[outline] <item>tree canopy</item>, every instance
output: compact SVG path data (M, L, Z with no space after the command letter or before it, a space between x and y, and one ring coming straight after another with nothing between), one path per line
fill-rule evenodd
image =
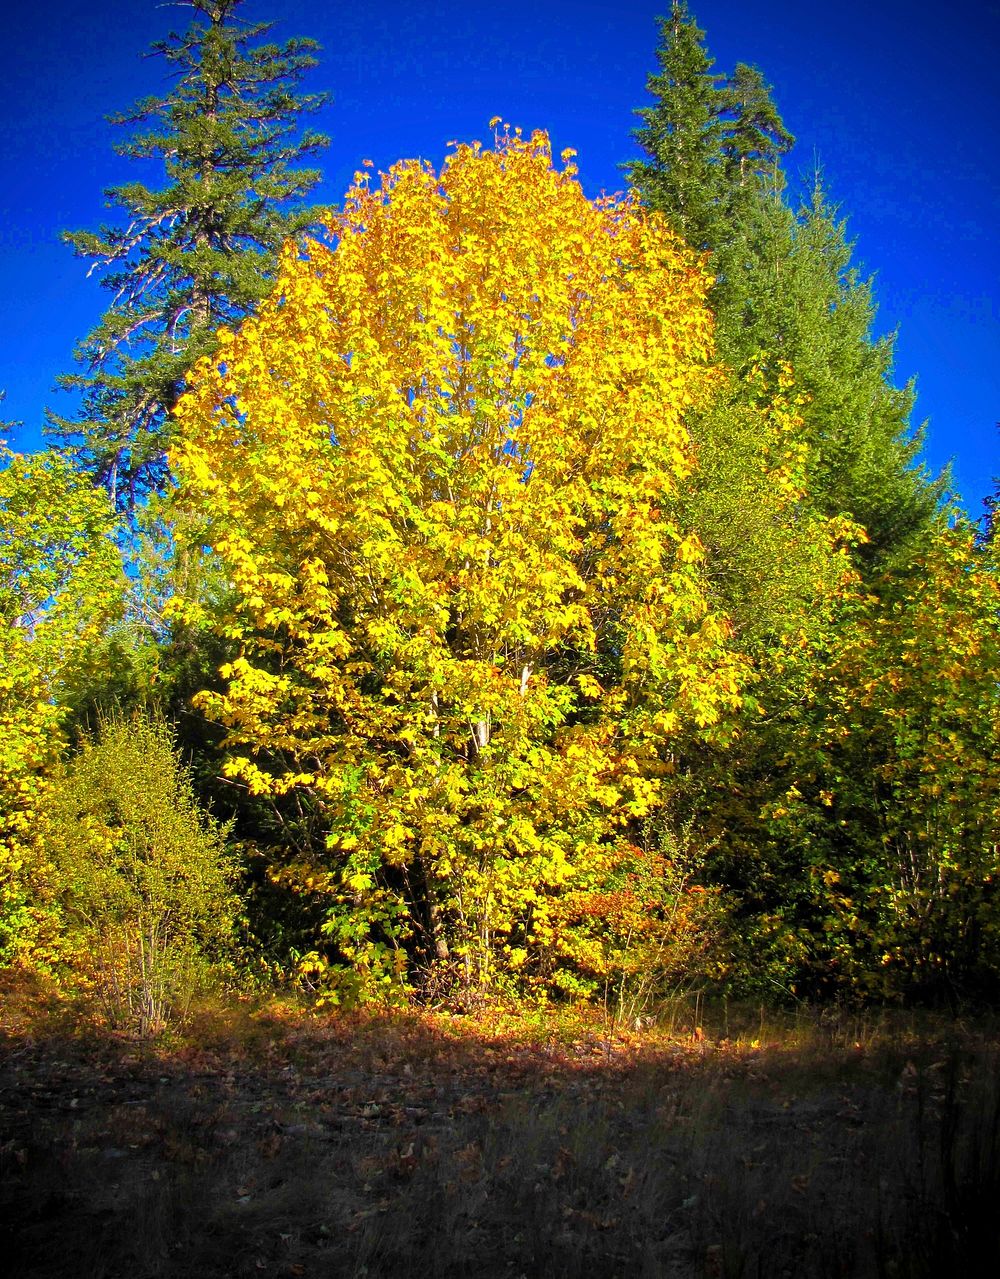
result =
M672 233L629 201L587 203L570 168L553 170L545 136L503 136L494 152L461 145L439 173L418 162L399 164L373 190L363 173L329 232L334 244L285 254L276 291L256 319L221 337L218 360L202 362L178 411L183 439L172 455L182 500L211 515L211 539L240 595L223 625L243 645L224 692L205 701L231 729L230 773L263 792L305 786L321 797L331 822L329 874L358 900L377 897L429 932L440 956L453 950L478 969L495 962L494 948L537 951L549 895L654 807L674 731L686 723L708 730L740 699L741 667L728 647L729 622L706 605L699 539L675 518L677 488L693 464L684 413L714 394L706 276Z
M261 42L272 24L244 24L236 13L244 0L187 0L197 18L183 34L172 32L152 48L165 62L170 85L110 119L130 132L114 149L130 159L162 161L165 183L157 189L135 180L110 188L105 195L124 215L117 225L66 233L65 240L98 271L114 299L100 323L75 353L84 371L60 378L62 387L83 393L79 416L69 419L50 413L51 434L73 445L76 458L127 508L165 483L165 449L172 429L170 416L191 365L213 347L216 328L246 316L269 290L280 245L310 223L313 215L301 202L319 180L319 172L296 164L328 144L326 137L300 128L303 116L321 108L326 95L301 93L297 86L315 62L316 42L296 38L280 46Z
M108 627L122 615L125 582L119 554L112 539L114 520L105 495L93 489L65 458L55 454L19 455L0 445L0 954L10 951L24 925L30 888L23 873L26 850L35 837L35 809L49 767L60 755L66 703L76 680L87 673L95 647Z
M175 79L125 115L124 156L163 162L166 185L113 187L122 224L67 236L115 294L105 318L81 347L81 416L54 422L63 447L25 458L0 445L0 954L102 991L110 1018L152 1032L222 959L344 1001L598 998L635 1008L695 979L725 993L894 1000L1000 995L998 900L1000 654L995 501L978 537L918 465L912 386L896 385L891 338L877 336L873 282L857 267L845 220L818 179L796 203L782 172L792 140L757 67L719 74L681 0L664 21L628 195L586 199L569 149L554 163L547 135L495 127L493 147L455 143L442 166L404 159L377 176L365 160L338 211L302 207L318 175L298 164L325 141L301 126L323 98L298 92L316 52L312 42L262 43L268 27L241 23L238 0L192 0L195 23L154 46Z
M694 245L709 252L714 282L710 300L716 316L720 356L737 371L767 360L788 364L802 397L803 438L812 453L811 499L827 516L848 515L867 531L861 563L879 566L934 520L948 478L932 483L916 463L922 437L909 426L914 391L893 385L893 339L874 337L876 310L872 288L854 263L845 224L817 179L798 209L785 201L781 161L793 144L760 71L741 62L729 78L716 74L701 31L682 3L676 3L661 28L660 73L648 78L653 104L637 111L645 123L634 135L647 157L625 168L647 206L657 210Z

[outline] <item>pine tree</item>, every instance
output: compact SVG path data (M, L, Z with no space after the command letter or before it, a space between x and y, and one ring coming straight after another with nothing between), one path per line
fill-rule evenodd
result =
M903 553L915 534L933 521L946 480L931 483L916 463L923 437L908 426L915 396L912 384L898 389L893 383L893 336L872 337L877 310L871 281L857 269L845 223L817 181L809 201L795 214L784 203L759 199L743 218L741 240L727 248L725 287L719 294L717 340L725 361L739 368L765 353L793 369L797 390L803 397L803 432L811 452L810 477L811 501L826 515L847 514L865 529L869 540L860 555L873 568Z
M727 84L726 99L728 126L725 130L721 148L724 172L731 206L738 203L738 192L753 193L760 191L779 194L784 184L781 168L781 157L791 149L795 140L785 127L771 96L771 87L765 82L759 69L740 62Z
M77 347L76 358L85 371L60 377L60 386L82 392L80 412L72 421L49 412L49 432L69 445L82 465L107 486L119 505L129 510L145 495L163 488L166 478L165 449L171 433L170 414L194 361L212 350L217 327L239 322L268 291L280 245L314 220L301 201L320 179L319 171L295 166L329 142L324 136L300 128L302 117L321 108L327 95L298 92L300 79L315 63L316 42L298 38L281 45L260 42L272 24L247 24L236 16L243 0L187 0L197 17L184 34L173 32L152 46L172 75L170 86L110 120L131 132L115 151L134 160L161 159L166 182L156 190L137 180L110 188L105 195L123 212L119 225L65 233L64 239L99 272L114 299L96 329Z
M701 193L714 215L697 244L710 251L718 353L738 375L731 402L690 422L700 462L683 497L705 550L709 578L759 679L753 693L765 715L746 714L736 735L719 750L677 749L673 803L677 816L715 847L715 875L740 904L739 933L752 940L747 974L809 979L817 991L836 971L846 983L865 960L858 937L836 932L829 908L834 892L849 905L855 885L861 900L868 848L879 846L879 801L872 780L896 765L892 753L840 720L847 748L835 770L829 725L845 688L878 689L879 679L854 677L827 695L823 675L867 608L879 622L859 645L880 634L881 609L920 577L926 555L946 526L938 511L946 479L933 484L915 464L921 437L909 429L914 389L893 384L893 338L876 338L872 283L857 267L844 220L818 181L799 209L786 196L781 163L792 143L759 70L740 64L721 88L703 49L702 100L711 99L715 122L697 121L687 153L702 143ZM779 385L789 374L796 421L790 445L802 455L802 480L794 521L785 527L772 519L773 494L747 486L742 460L760 446L741 420L758 376ZM639 136L650 162L631 167L643 199L685 233L684 213L699 197L675 190L671 156L657 138L669 137L676 155L686 151L675 135L690 129L691 115L669 82L650 80L657 102L646 114L660 131ZM843 514L866 531L851 551L851 568L833 589L809 571L815 529ZM663 34L680 45L694 38L689 19ZM859 797L854 808L829 818L842 795ZM669 47L659 51L660 65L670 65L675 55Z
M996 548L1000 548L1000 476L993 476L993 492L983 499L984 512L979 522L979 543ZM1000 430L1000 421L996 426Z
M721 117L728 100L721 75L711 73L714 62L703 47L704 33L693 21L683 0L674 0L670 16L661 22L662 46L657 50L660 72L649 76L646 86L655 99L654 105L635 111L644 124L632 133L650 159L625 165L627 177L649 206L667 214L675 230L697 248L715 248L720 231L718 211L721 177L719 166L723 136Z
M4 441L9 433L13 432L20 424L16 422L9 421L0 417L0 444ZM6 390L0 390L0 406L6 398L7 393Z
M675 4L657 55L664 72L647 82L656 104L639 112L647 126L634 134L650 158L627 167L643 199L699 247L710 251L715 285L711 294L721 355L737 371L766 358L791 365L798 390L804 395L803 432L812 455L810 497L822 515L848 514L868 532L864 559L872 566L886 562L933 519L945 481L933 486L914 464L921 440L908 429L914 390L892 384L892 339L872 339L875 310L871 285L852 264L853 249L844 225L819 184L797 214L785 202L782 160L793 144L760 70L740 62L730 78L712 73L714 62L703 46L704 35L681 3Z
M624 166L631 184L640 192L646 204L664 213L674 228L694 246L714 252L713 270L725 269L720 253L739 232L739 217L749 201L762 192L779 193L783 184L779 161L795 142L783 123L759 69L740 62L731 78L712 72L714 61L704 48L704 33L697 25L682 0L675 0L669 17L661 23L662 42L657 54L661 73L649 76L646 86L656 102L635 112L645 123L632 133L649 158Z

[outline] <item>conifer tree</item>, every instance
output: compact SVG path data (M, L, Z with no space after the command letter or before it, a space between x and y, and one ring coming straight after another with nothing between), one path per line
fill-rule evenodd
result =
M1000 482L995 482L995 492L984 500L985 512L982 521L982 526L984 530L983 539L989 544L995 544L997 540L998 522L998 510L1000 510Z
M721 115L728 101L722 75L712 73L714 62L703 47L704 33L693 21L683 0L674 0L669 17L661 21L662 44L657 53L660 71L649 76L646 86L655 99L654 105L636 110L643 124L632 133L649 158L624 166L629 180L650 207L669 213L673 228L695 247L714 248L720 232L718 210L721 176L718 165L723 139Z
M771 96L771 88L765 82L759 69L741 62L737 66L727 85L727 110L730 120L721 147L725 177L731 203L736 203L735 192L770 191L776 194L782 190L781 157L791 149L795 140L785 127Z
M1000 504L1000 476L993 476L993 492L984 499L984 512L979 524L979 541L995 548L1000 546ZM996 423L999 430L1000 423Z
M714 271L720 270L719 252L738 232L739 214L750 198L761 191L781 191L780 159L795 144L770 96L770 90L759 70L740 62L731 78L711 71L715 63L704 47L704 35L681 0L675 0L670 15L661 25L662 42L657 54L661 72L648 77L647 87L655 102L636 111L644 124L632 134L649 158L624 166L630 182L649 206L665 213L676 230L694 246L715 252Z
M716 345L724 363L743 376L728 405L689 422L700 461L684 499L706 552L706 571L759 678L753 693L765 714L744 716L739 732L719 750L678 747L672 806L713 847L713 874L738 905L738 934L753 940L747 975L809 980L817 991L835 969L846 983L856 979L839 950L862 955L856 939L830 933L832 884L867 855L866 832L878 831L878 804L866 798L838 824L828 819L839 793L870 798L875 771L893 766L891 745L847 758L835 787L829 780L827 724L843 685L825 702L821 678L860 607L878 609L920 574L920 558L942 528L937 512L944 481L933 484L914 464L921 440L908 427L914 392L893 384L892 339L874 337L875 306L870 281L856 268L844 221L818 181L797 210L786 197L781 164L792 143L760 72L741 64L721 87L693 22L683 11L673 27L665 23L660 66L671 66L695 39L702 54L696 90L716 118L696 120L674 84L660 76L648 82L656 100L643 116L658 127L636 134L649 159L629 169L643 199L690 237L687 209L698 206L699 194L678 189L676 155L700 154L700 168L684 171L712 212L694 242L711 253ZM766 490L748 488L741 462L758 446L741 417L756 392L751 373L774 385L785 379L798 418L788 446L802 453L798 518L839 523L851 544L852 568L834 589L809 595L811 534L772 523Z
M876 308L871 281L855 266L846 224L818 181L808 202L795 214L784 203L759 198L743 217L740 241L725 250L725 287L718 291L718 344L725 360L738 368L764 353L793 369L797 389L802 396L803 432L811 453L811 498L824 515L846 514L865 529L869 541L859 550L866 565L883 565L903 552L916 533L932 523L945 482L931 483L916 462L923 436L908 427L915 396L912 384L900 389L893 384L893 337L873 338Z
M0 416L0 441L4 440L9 432L10 432L19 424L4 419ZM0 390L0 406L6 398L7 390Z
M845 225L819 183L797 214L783 199L782 158L793 144L760 71L741 62L729 78L715 74L699 28L679 0L662 28L663 44L657 54L663 73L648 80L655 104L639 112L647 126L634 134L649 158L626 167L646 204L661 211L691 242L712 253L711 268L716 280L712 295L720 353L729 365L741 371L762 359L789 365L804 398L802 432L812 455L810 499L824 516L846 514L865 528L869 541L862 555L870 566L884 564L933 519L945 481L933 486L913 464L921 441L908 427L914 392L892 384L892 339L873 340L875 309L871 285L854 267Z
M280 245L314 220L301 201L321 178L317 170L297 167L298 162L328 144L325 137L300 127L303 115L319 110L327 95L300 93L297 85L315 63L316 42L297 38L280 45L260 42L272 24L243 22L236 14L244 0L186 0L196 18L183 34L172 32L152 47L166 62L171 84L111 120L129 129L129 137L115 148L120 155L139 160L161 159L165 182L155 189L137 180L110 188L105 195L123 214L117 225L65 233L64 239L101 274L114 299L99 324L76 351L84 371L61 377L60 386L82 392L82 404L75 420L49 413L49 432L70 445L77 457L126 509L164 485L171 410L196 359L212 350L217 327L238 322L266 294Z

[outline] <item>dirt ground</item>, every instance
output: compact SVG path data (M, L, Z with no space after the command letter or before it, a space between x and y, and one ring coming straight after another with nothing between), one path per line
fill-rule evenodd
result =
M821 1017L711 1029L689 1021L624 1035L593 1018L315 1013L287 1004L214 1006L169 1038L146 1044L109 1032L38 988L7 981L0 1013L0 1251L8 1275L68 1277L223 1276L642 1276L932 1276L993 1273L976 1267L997 1251L997 1060L992 1037L960 1025L921 1027Z

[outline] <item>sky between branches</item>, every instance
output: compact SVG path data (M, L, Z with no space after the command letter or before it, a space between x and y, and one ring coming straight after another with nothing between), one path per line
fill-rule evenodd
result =
M925 459L934 472L953 458L956 487L975 519L1000 463L1000 255L996 226L1000 203L1000 169L993 134L1000 111L1000 5L992 0L958 0L949 11L908 0L802 5L795 0L690 0L720 72L741 60L761 67L786 124L799 140L787 166L793 185L810 184L817 164L847 217L858 260L877 276L880 332L898 328L896 381L918 377L916 421L931 420ZM450 140L490 139L487 121L496 114L525 130L548 129L555 153L572 145L587 195L623 188L619 163L635 157L632 109L646 104L645 79L654 66L662 0L507 0L390 0L361 4L247 0L244 18L275 21L274 40L311 36L324 45L320 66L303 85L307 91L331 90L335 101L312 123L333 137L316 202L337 203L364 158L385 169L398 158L420 155L439 166ZM154 184L158 176L112 154L116 131L103 118L161 86L162 60L144 56L152 41L189 24L190 9L149 0L53 0L43 11L20 5L7 19L9 75L0 103L0 385L9 391L2 416L22 420L15 447L38 448L45 404L69 411L69 397L51 390L56 374L72 370L72 348L93 326L110 299L58 236L62 229L94 229L111 213L103 207L103 187L139 176Z

